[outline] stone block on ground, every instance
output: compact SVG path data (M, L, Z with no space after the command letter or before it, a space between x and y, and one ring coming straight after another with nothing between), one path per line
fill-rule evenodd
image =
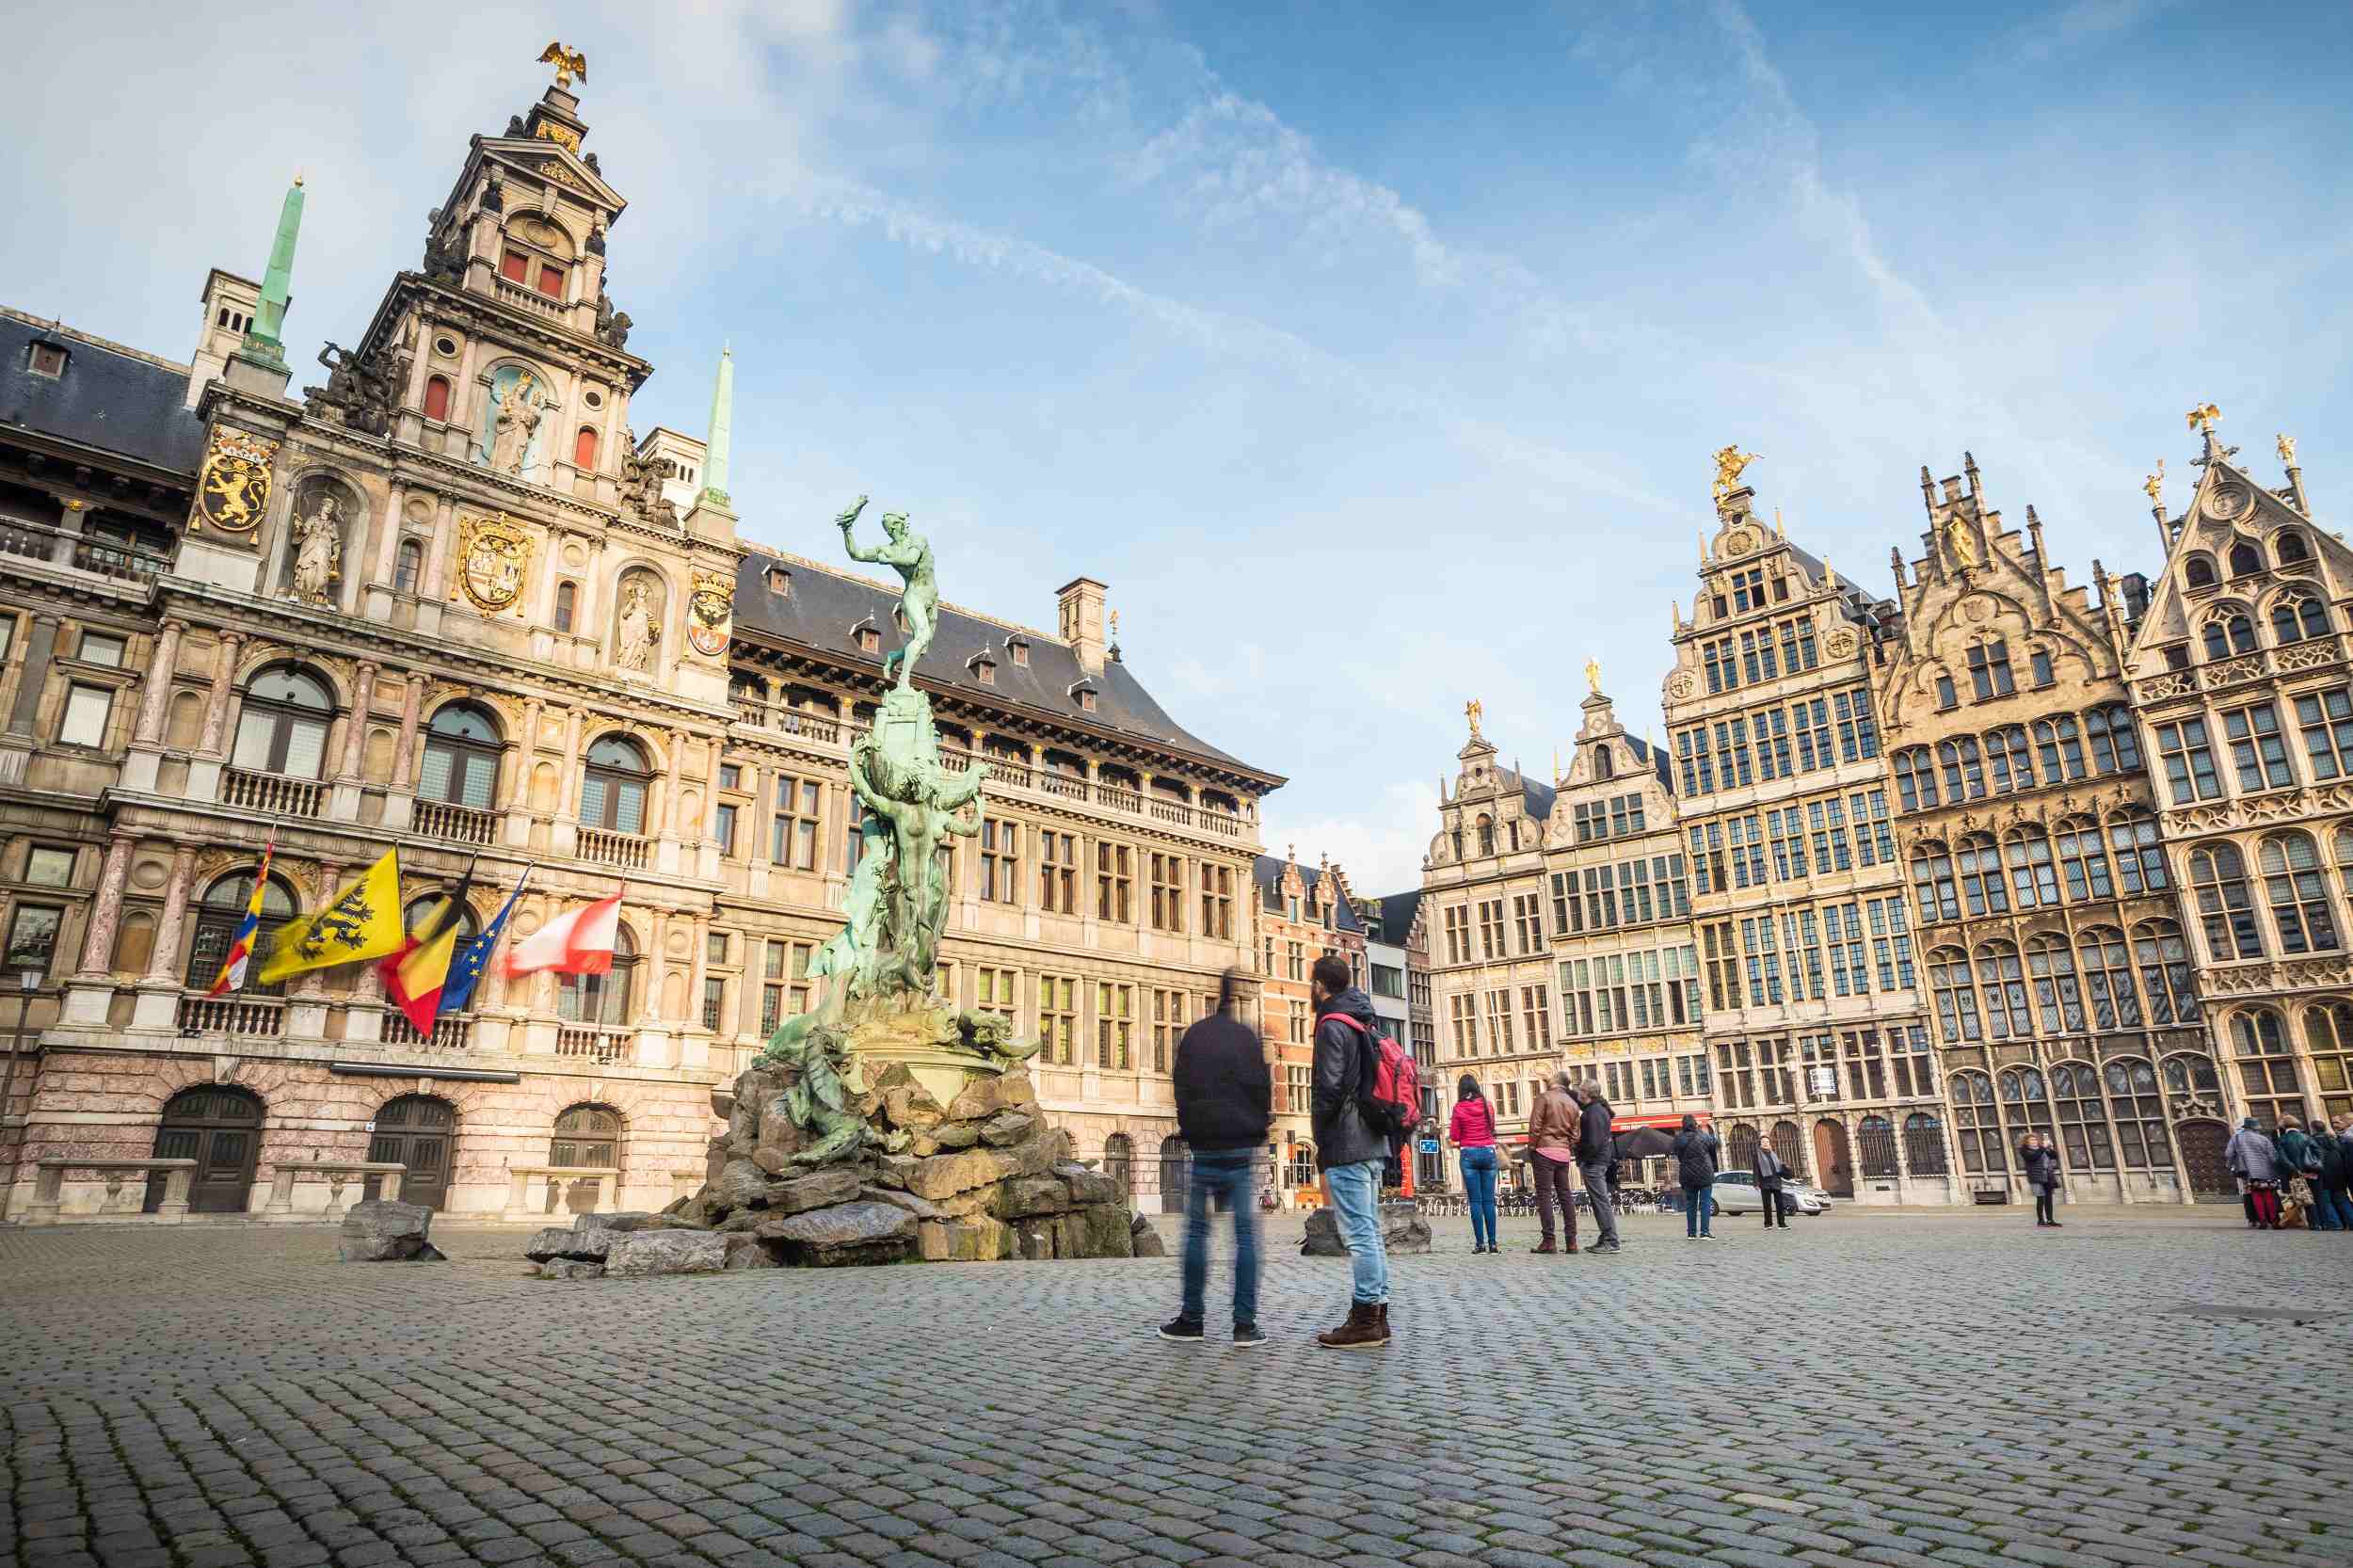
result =
M760 1238L747 1234L731 1234L725 1237L726 1252L724 1270L728 1272L782 1267L784 1261L774 1244Z
M1163 1257L1167 1256L1166 1246L1156 1228L1141 1214L1132 1215L1130 1223L1131 1247L1132 1256L1139 1257Z
M542 1263L556 1259L588 1260L601 1263L616 1232L600 1229L583 1230L578 1228L546 1227L536 1233L524 1250L524 1256L533 1261Z
M1128 1213L1123 1206L1112 1203L1090 1206L1078 1212L1085 1232L1085 1256L1105 1258L1133 1256L1133 1240Z
M1395 1255L1431 1252L1432 1233L1416 1202L1382 1204L1381 1208L1385 1253ZM1310 1211L1301 1247L1302 1256L1341 1257L1349 1256L1349 1250L1340 1231L1337 1213L1328 1207Z
M808 1171L767 1184L764 1193L766 1208L771 1215L788 1215L844 1203L856 1198L861 1182L856 1167L844 1165Z
M660 1230L631 1233L618 1238L609 1248L605 1266L607 1274L617 1277L718 1272L726 1263L728 1238L713 1231Z
M944 1222L946 1248L950 1261L984 1262L997 1261L1020 1256L1018 1239L1010 1224L984 1216Z
M1120 1201L1119 1185L1113 1178L1072 1161L1060 1161L1050 1167L1051 1174L1064 1183L1074 1205L1085 1206Z
M753 1206L765 1200L770 1179L767 1174L748 1158L730 1158L718 1177L704 1195L707 1202L730 1210Z
M1050 1176L1015 1177L1000 1183L991 1190L990 1210L996 1218L1010 1220L1059 1213L1071 1208L1069 1190L1063 1182Z
M342 1221L339 1240L339 1256L343 1261L390 1261L426 1260L427 1236L432 1210L421 1205L370 1198L352 1205ZM435 1250L432 1258L441 1256Z
M538 1266L540 1277L566 1280L602 1278L606 1271L604 1264L597 1261L564 1258L548 1259Z
M833 1266L897 1261L906 1256L916 1240L918 1222L913 1214L895 1205L859 1200L770 1220L755 1235L778 1244L789 1262L813 1266Z
M621 1211L603 1213L583 1213L574 1217L573 1229L580 1232L601 1231L624 1234L646 1230L669 1229L696 1229L701 1227L679 1216L694 1201L691 1196L675 1203L659 1213L637 1211Z
M1009 1157L997 1151L977 1150L937 1155L918 1161L905 1183L906 1190L924 1199L936 1201L993 1183L1015 1172Z

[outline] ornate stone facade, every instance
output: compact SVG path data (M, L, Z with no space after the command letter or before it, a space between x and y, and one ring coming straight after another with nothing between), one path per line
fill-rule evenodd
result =
M1292 848L1284 856L1259 856L1254 865L1253 923L1258 987L1257 1022L1267 1046L1273 1080L1274 1125L1270 1152L1274 1167L1274 1186L1286 1207L1320 1200L1321 1179L1315 1160L1311 1116L1314 1016L1309 972L1314 960L1329 952L1346 958L1356 984L1368 983L1366 925L1343 872L1326 860L1312 868L1302 867Z
M9 313L0 316L0 371L21 420L0 434L0 814L11 964L44 983L29 1018L42 1044L0 1090L22 1200L36 1160L190 1154L198 1210L262 1212L283 1176L324 1160L398 1159L411 1167L405 1197L482 1211L579 1200L578 1170L617 1170L622 1203L656 1207L704 1180L712 1086L732 1078L781 1015L810 1003L805 956L832 931L858 838L846 786L847 751L879 698L894 592L830 568L746 547L724 488L724 454L666 431L636 443L628 404L653 367L630 353L605 289L606 239L628 204L582 152L577 99L554 88L503 136L476 136L432 225L425 271L396 274L359 342L304 402L248 327L254 285L216 269L193 368ZM1282 780L1217 751L1169 720L1100 638L1103 587L1081 578L1064 590L1065 638L943 605L939 638L917 667L958 760L988 760L987 832L952 847L942 992L1048 1037L1037 1093L1085 1156L1182 1169L1165 1069L1176 1037L1249 950L1257 798ZM484 924L530 866L510 936L620 888L620 949L608 977L485 982L472 1005L417 1035L366 965L206 1000L264 842L275 840L264 921L291 918L392 845L411 904L474 873L466 920ZM68 1174L66 1213L95 1206L94 1184ZM285 1208L316 1212L327 1190L302 1179Z

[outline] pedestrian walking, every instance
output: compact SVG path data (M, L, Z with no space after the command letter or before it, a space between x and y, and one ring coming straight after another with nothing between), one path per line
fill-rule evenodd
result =
M1711 1222L1714 1210L1712 1188L1718 1170L1719 1140L1713 1132L1702 1128L1694 1114L1686 1113L1671 1144L1687 1224L1687 1239L1712 1239Z
M1597 1237L1588 1253L1616 1255L1622 1249L1609 1176L1614 1163L1613 1110L1604 1097L1599 1080L1587 1079L1577 1092L1580 1104L1578 1133L1576 1153L1582 1182L1594 1216Z
M2035 1194L2037 1227L2059 1228L2055 1212L2055 1200L2060 1178L2060 1167L2057 1147L2041 1133L2028 1132L2023 1141L2018 1154L2028 1187Z
M1231 1212L1234 1231L1233 1344L1251 1349L1266 1342L1257 1321L1260 1270L1257 1205L1253 1192L1255 1164L1271 1125L1272 1081L1261 1037L1236 1016L1241 971L1229 968L1223 976L1216 1012L1192 1024L1178 1043L1171 1073L1180 1136L1193 1154L1187 1192L1180 1314L1160 1329L1161 1338L1195 1344L1204 1341L1212 1202Z
M1458 1080L1458 1100L1449 1119L1449 1139L1456 1147L1473 1229L1475 1254L1497 1252L1498 1157L1493 1112L1475 1078L1466 1073Z
M2353 1232L2353 1113L2339 1115L2334 1124L2333 1139L2337 1148L2338 1160L2330 1184L2333 1200L2339 1217L2346 1232Z
M2323 1121L2315 1121L2311 1135L2318 1168L2309 1178L2313 1199L2313 1226L2317 1229L2353 1232L2353 1205L2346 1196L2349 1154L2345 1141Z
M2263 1132L2254 1117L2244 1118L2240 1128L2225 1144L2226 1166L2244 1182L2253 1209L2255 1228L2281 1229L2281 1210L2279 1190L2281 1178L2281 1166L2278 1150L2272 1140Z
M2282 1221L2286 1227L2295 1228L2302 1217L2309 1214L2311 1228L2332 1228L2321 1224L2318 1196L2323 1161L2320 1147L2314 1137L2293 1116L2282 1117L2275 1142L2281 1166ZM2297 1203L2298 1194L2308 1197L2309 1201Z
M1752 1171L1756 1179L1765 1227L1787 1229L1787 1218L1783 1202L1783 1187L1786 1170L1766 1138L1760 1135L1753 1157Z
M1381 1170L1387 1152L1387 1128L1377 1125L1364 1103L1373 1097L1378 1062L1377 1032L1369 999L1353 982L1348 963L1333 953L1318 958L1309 972L1316 1019L1310 1119L1325 1186L1353 1261L1353 1291L1349 1315L1341 1325L1319 1335L1317 1343L1327 1348L1353 1349L1384 1346L1390 1342L1388 1280L1379 1204Z
M1559 1072L1537 1096L1530 1112L1529 1140L1536 1202L1542 1228L1541 1242L1531 1250L1538 1255L1553 1255L1559 1249L1574 1255L1578 1252L1577 1208L1573 1179L1582 1112L1572 1094L1573 1080L1567 1072ZM1566 1245L1556 1250L1553 1210L1557 1201Z

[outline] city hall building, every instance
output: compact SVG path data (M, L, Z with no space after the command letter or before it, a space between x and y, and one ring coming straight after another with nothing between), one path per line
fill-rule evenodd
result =
M107 1160L193 1160L192 1212L301 1216L347 1196L328 1168L374 1160L406 1165L405 1196L463 1213L666 1203L703 1181L714 1086L732 1080L782 1017L813 1004L808 958L833 930L859 839L846 751L872 718L885 654L902 642L893 587L745 540L727 486L732 367L721 358L707 437L631 430L630 400L651 374L603 285L607 248L629 205L586 149L577 97L559 84L498 134L473 136L433 218L419 266L393 275L375 313L322 356L326 384L296 391L281 342L303 193L291 190L263 280L211 271L189 360L180 362L14 312L0 312L0 854L8 978L25 1027L0 1086L8 1214L37 1219L157 1209L164 1185ZM1087 1158L1183 1182L1168 1072L1176 1038L1255 952L1259 799L1284 781L1191 733L1156 703L1108 636L1105 584L1080 575L1056 591L1054 631L948 605L916 680L933 697L949 765L990 769L982 832L948 852L954 902L937 979L953 1004L1000 1011L1041 1043L1039 1097ZM410 911L472 874L463 922L479 930L529 868L511 937L617 889L623 917L609 974L486 981L468 1009L413 1031L366 964L207 998L269 843L264 923L306 913L392 846ZM831 527L768 527L830 552Z

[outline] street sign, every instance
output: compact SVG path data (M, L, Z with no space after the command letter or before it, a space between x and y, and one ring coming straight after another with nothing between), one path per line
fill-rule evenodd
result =
M1817 1066L1809 1069L1810 1090L1814 1096L1819 1098L1832 1098L1836 1096L1838 1084L1836 1068L1833 1066Z
M1417 1148L1418 1152L1424 1154L1437 1154L1440 1150L1440 1144L1438 1140L1433 1139L1423 1139L1418 1142Z

